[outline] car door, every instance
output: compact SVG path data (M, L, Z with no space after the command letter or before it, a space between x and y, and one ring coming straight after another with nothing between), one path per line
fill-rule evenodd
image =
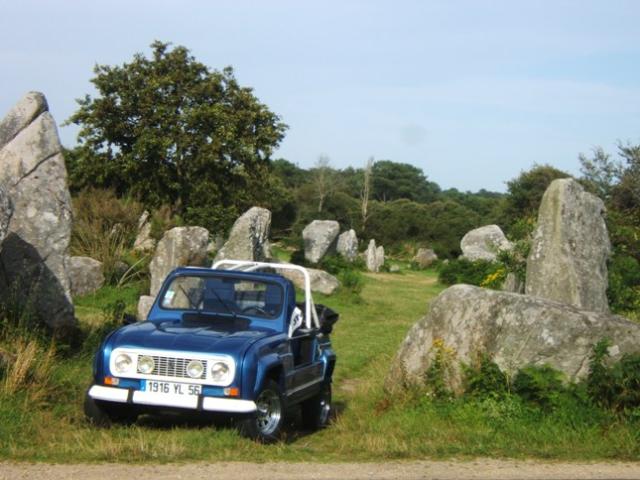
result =
M292 359L292 368L287 377L287 396L291 399L307 396L318 388L323 379L323 365L320 358L317 339L318 329L307 329L301 328L296 330L288 341L289 345L289 353Z

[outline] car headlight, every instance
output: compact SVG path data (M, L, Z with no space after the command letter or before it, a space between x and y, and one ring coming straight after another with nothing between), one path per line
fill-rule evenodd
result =
M155 367L155 362L152 357L146 355L138 358L138 370L140 373L147 374L152 373Z
M133 365L133 361L130 355L122 353L117 355L114 362L115 369L117 373L126 373L131 369Z
M212 364L211 369L211 376L213 381L217 383L227 383L231 380L229 378L230 370L229 366L226 362L217 361Z
M186 367L186 371L189 377L196 379L201 377L204 371L204 367L202 362L198 360L191 360Z

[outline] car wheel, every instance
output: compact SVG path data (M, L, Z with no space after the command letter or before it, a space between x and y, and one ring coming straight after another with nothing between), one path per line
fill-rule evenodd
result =
M277 441L280 437L284 421L285 411L283 397L279 385L272 380L268 380L261 390L256 399L257 412L242 422L240 431L245 436L264 443L271 443Z
M106 402L94 399L86 393L84 404L84 413L87 420L94 425L100 427L109 427L115 423L130 425L134 423L137 419L138 414L128 406L122 405L112 405Z
M324 428L328 425L330 418L332 406L332 398L331 383L325 383L320 392L313 397L303 402L301 406L302 420L304 427L309 430L316 430Z

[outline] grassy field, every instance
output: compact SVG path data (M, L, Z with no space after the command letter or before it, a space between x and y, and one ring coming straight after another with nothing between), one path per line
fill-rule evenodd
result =
M90 381L91 355L88 348L78 355L53 357L46 345L33 354L26 345L20 352L37 368L28 389L10 383L7 377L0 389L0 459L29 461L80 462L115 461L126 462L225 461L352 461L490 456L499 457L529 457L563 459L640 459L640 422L622 421L597 409L561 408L546 412L515 399L500 400L491 398L436 401L417 391L400 398L389 398L382 389L389 362L410 326L425 313L429 301L443 289L437 282L435 273L406 271L399 274L366 275L363 291L359 297L344 293L331 297L318 297L315 302L327 304L342 314L332 337L339 358L333 382L337 415L332 425L324 431L309 434L291 427L284 442L269 446L259 445L240 437L231 426L191 420L143 417L133 426L99 430L86 425L82 413L83 394ZM97 325L105 321L105 306L121 299L133 311L138 289L134 286L119 290L107 287L95 295L77 300L78 314L83 322Z

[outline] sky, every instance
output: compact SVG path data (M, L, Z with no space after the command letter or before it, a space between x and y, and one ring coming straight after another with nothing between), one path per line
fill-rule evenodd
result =
M4 115L26 91L37 90L45 93L65 147L76 145L77 127L60 125L77 109L76 99L95 92L90 81L95 64L118 65L130 61L136 52L147 54L154 39L188 47L196 59L217 70L232 65L240 85L253 87L255 95L290 126L275 155L309 169L324 154L335 168L362 167L370 157L415 165L443 188L505 191L507 181L536 164L549 164L574 174L579 173L578 155L599 146L613 153L618 141L640 143L640 1L632 0L448 0L343 1L263 0L187 0L177 1L155 0L0 0L0 115Z

